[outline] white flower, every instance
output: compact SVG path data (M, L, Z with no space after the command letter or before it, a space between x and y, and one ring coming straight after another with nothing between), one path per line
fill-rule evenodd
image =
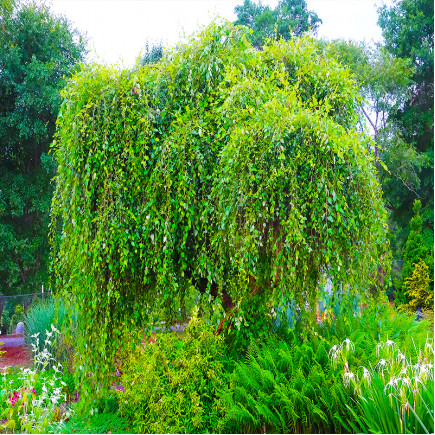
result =
M368 369L364 367L361 366L361 367L363 370L363 379L367 381L367 383L370 383L372 376L372 375Z
M347 387L350 385L351 381L355 382L356 378L357 379L355 374L352 372L349 371L344 374L343 379L345 387Z
M434 349L431 343L427 340L425 344L424 350L432 353L432 354L434 353Z
M406 377L402 378L401 377L402 384L406 385L408 388L411 384L411 382L410 378Z
M352 342L349 338L347 338L343 341L342 346L342 348L344 344L347 352L349 352L349 350L354 350L355 348L354 344Z
M397 359L400 361L406 362L406 358L404 354L403 354L399 351L397 355Z
M396 377L392 376L390 379L390 380L386 385L384 389L384 394L388 388L394 388L392 389L396 390L397 382L398 384L398 379Z
M388 339L388 336L386 342L379 342L376 347L376 353L378 357L381 349L386 348L388 352L389 351L392 351L398 349L398 348L397 344L393 342L394 341Z
M334 345L330 350L328 355L334 368L335 366L336 368L337 362L341 354L341 346L339 345Z
M383 372L388 364L388 361L384 359L381 359L375 367L375 370L377 367L377 369L382 371Z

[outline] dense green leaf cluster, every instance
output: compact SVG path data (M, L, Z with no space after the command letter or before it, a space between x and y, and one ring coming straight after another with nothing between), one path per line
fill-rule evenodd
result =
M119 392L120 414L132 421L138 433L203 433L218 432L217 427L221 415L215 405L215 400L219 390L225 383L223 359L225 354L225 348L222 336L215 335L213 330L204 327L203 322L193 317L181 338L174 334L158 333L156 337L131 354L123 369L124 373L120 380L125 387L125 392Z
M254 49L246 38L248 29L217 21L155 64L132 71L120 71L99 66L87 67L73 78L64 93L54 148L58 169L52 206L53 226L62 225L61 236L56 240L54 265L56 284L80 309L78 329L82 337L78 343L81 367L105 378L117 347L123 345L122 331L155 322L155 308L164 308L162 320L170 322L180 318L175 309L191 283L199 292L204 313L214 313L217 322L231 311L231 321L240 328L244 315L240 307L261 294L265 305L275 306L291 300L302 309L304 317L313 317L320 280L329 275L334 288L364 295L377 280L380 268L387 274L388 243L386 237L386 215L371 153L367 151L371 142L357 130L359 96L349 72L319 51L316 42L307 37L286 42L272 42L261 51Z
M315 12L307 10L307 4L305 0L280 0L275 8L262 4L260 0L258 3L251 0L244 0L243 4L235 7L235 12L237 15L237 19L234 24L246 26L252 29L252 33L248 36L254 47L260 49L268 38L282 38L287 41L293 36L297 37L310 30L315 32L322 21Z

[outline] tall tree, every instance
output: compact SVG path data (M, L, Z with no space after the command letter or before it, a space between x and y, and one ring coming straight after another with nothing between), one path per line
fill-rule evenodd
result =
M252 44L258 49L262 46L266 38L276 36L281 37L285 40L289 40L292 34L299 36L304 32L311 29L314 32L322 21L315 12L307 10L307 5L305 0L280 0L275 9L271 9L268 5L264 5L260 2L256 3L250 0L244 0L243 5L235 6L235 11L237 15L237 20L233 23L236 25L245 25L251 28L253 31L250 36Z
M313 39L306 37L268 43L262 51L253 49L246 37L247 28L220 21L209 26L156 65L140 68L136 71L120 71L92 66L75 75L66 92L58 122L55 155L59 164L52 206L53 220L62 219L62 235L56 246L55 265L57 284L80 311L78 324L80 365L109 381L112 371L107 364L126 342L123 337L137 327L147 327L161 319L169 323L182 318L175 308L190 284L197 289L204 316L215 324L256 329L251 320L269 322L270 307L292 303L301 307L312 306L300 315L314 322L320 282L326 274L335 289L343 289L343 301L356 294L367 298L380 266L388 263L385 209L371 154L366 149L369 138L357 130L359 94L349 71L341 67L333 58L324 58ZM97 384L99 380L84 374L83 382Z
M34 3L22 3L2 0L0 39L0 291L5 294L29 292L44 281L47 272L49 211L52 192L50 183L55 167L47 154L55 128L55 123L61 101L60 91L66 83L67 78L76 68L76 62L82 60L85 53L85 42L82 36L72 28L66 18L53 16L47 6Z
M382 29L386 48L392 54L397 57L410 59L415 68L409 88L409 96L403 105L394 116L397 126L406 142L414 146L420 157L421 171L419 175L419 189L415 192L410 190L404 191L398 200L394 213L395 220L402 226L406 226L412 215L412 205L415 199L420 199L422 203L423 230L424 242L429 246L433 246L433 202L434 188L433 170L434 156L433 152L434 140L433 122L434 86L434 60L433 56L434 40L434 4L432 0L398 0L390 7L384 6L379 9L379 16L378 23Z

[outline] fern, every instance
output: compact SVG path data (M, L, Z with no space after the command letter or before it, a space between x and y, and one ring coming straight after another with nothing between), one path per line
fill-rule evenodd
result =
M339 407L342 417L346 418L349 414L344 404L349 402L349 395L342 386L341 375L330 372L326 374L317 357L325 364L325 349L322 345L318 356L315 349L307 344L298 345L290 344L272 338L261 346L252 344L244 363L238 363L233 375L233 381L238 385L232 391L228 391L221 399L228 408L224 432L239 431L241 422L244 431L263 432L263 425L273 432L287 433L292 432L340 432L339 427L334 424L333 414L338 408L329 405L331 399L329 395L331 380L341 390L343 406Z

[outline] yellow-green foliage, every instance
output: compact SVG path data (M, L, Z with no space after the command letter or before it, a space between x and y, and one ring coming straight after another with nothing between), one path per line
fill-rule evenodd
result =
M430 285L432 281L429 274L429 268L422 259L418 263L414 264L414 269L411 277L406 279L405 282L407 289L406 294L410 297L409 308L414 311L418 308L429 308L433 306L434 300L434 295Z
M223 361L224 349L223 337L215 335L212 331L204 329L201 320L193 318L186 329L185 336L181 339L174 333L158 333L154 343L148 343L134 353L124 369L122 383L125 387L125 393L119 392L120 414L134 422L136 432L141 433L191 433L216 432L219 414L214 404L218 388L224 383Z

